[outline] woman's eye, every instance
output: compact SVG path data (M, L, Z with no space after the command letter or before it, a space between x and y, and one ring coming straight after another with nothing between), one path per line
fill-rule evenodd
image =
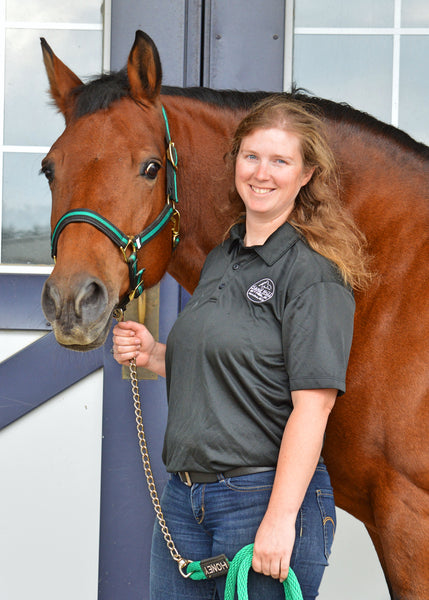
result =
M158 162L152 161L150 161L144 165L142 169L142 175L152 180L155 179L161 166Z

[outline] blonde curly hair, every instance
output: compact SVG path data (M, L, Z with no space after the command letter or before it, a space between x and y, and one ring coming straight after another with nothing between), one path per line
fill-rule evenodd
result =
M310 247L333 262L337 267L347 285L356 290L361 290L367 287L371 278L365 237L355 224L350 214L342 204L340 196L340 189L337 166L326 137L324 124L317 114L317 109L301 101L280 94L271 96L257 104L243 119L238 126L233 139L229 159L234 167L243 139L258 129L279 128L296 134L300 140L304 169L314 169L311 179L299 192L288 221L306 240ZM230 200L235 209L240 208L243 215L243 203L235 188L230 195Z

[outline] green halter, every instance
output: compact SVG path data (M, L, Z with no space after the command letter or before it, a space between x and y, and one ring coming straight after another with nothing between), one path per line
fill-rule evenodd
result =
M165 207L155 220L141 232L134 236L127 236L107 219L96 212L89 209L81 208L69 211L60 218L54 229L51 240L51 256L56 259L58 239L61 232L69 223L78 222L87 223L97 228L121 249L124 259L128 266L129 271L130 287L128 292L120 301L115 310L124 310L128 302L139 296L144 290L143 274L146 268L138 269L137 252L163 229L171 219L173 223L173 250L179 242L179 235L180 215L176 207L178 202L177 191L177 180L176 175L178 158L175 146L171 139L167 115L163 106L162 113L164 118L166 130L165 138L167 146L166 157L166 183L167 199ZM127 250L132 250L128 257Z

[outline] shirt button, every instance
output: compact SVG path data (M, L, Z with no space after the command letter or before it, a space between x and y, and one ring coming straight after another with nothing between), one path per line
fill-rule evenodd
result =
M240 266L238 263L234 263L236 264L233 264L232 268L234 269L232 270L237 270L241 267Z

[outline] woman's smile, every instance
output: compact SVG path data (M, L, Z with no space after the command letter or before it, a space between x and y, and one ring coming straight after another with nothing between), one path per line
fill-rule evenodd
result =
M266 194L272 191L272 189L268 188L259 188L254 186L250 186L253 191L257 194Z

